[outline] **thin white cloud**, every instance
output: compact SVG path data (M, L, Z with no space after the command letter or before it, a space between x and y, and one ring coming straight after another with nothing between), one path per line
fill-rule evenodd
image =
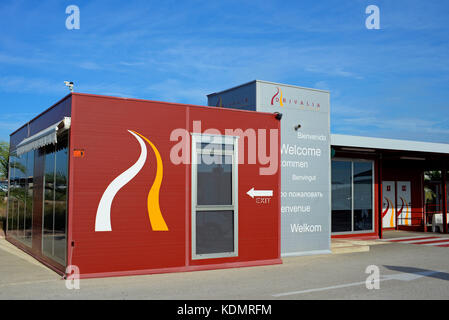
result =
M28 78L17 76L5 76L0 78L0 91L8 92L37 93L46 93L59 94L63 93L65 87L63 81L55 81L47 79L39 78Z
M99 64L95 63L97 62L90 61L86 61L81 63L80 62L79 66L84 69L91 70L98 70L102 69Z
M381 115L373 116L349 117L347 118L343 117L332 120L334 133L348 133L372 136L382 136L390 138L404 138L408 137L411 139L423 140L424 139L438 141L447 143L449 136L449 129L447 126L449 120L445 119L427 120L427 119L407 117L393 118L386 118Z

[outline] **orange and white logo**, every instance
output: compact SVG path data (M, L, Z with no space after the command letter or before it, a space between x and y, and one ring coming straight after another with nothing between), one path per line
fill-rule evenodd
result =
M148 214L151 225L153 231L169 231L160 209L159 200L159 193L163 177L163 163L159 152L155 145L148 139L142 135L132 130L127 131L136 138L140 145L141 153L136 163L113 180L108 186L102 196L96 214L95 231L112 231L111 224L111 209L112 203L118 191L133 179L141 170L145 164L147 159L147 148L144 140L151 146L156 158L156 176L148 194L147 201Z
M395 226L394 221L395 223L395 209L392 201L387 197L385 197L386 203L386 209L382 212L383 224L384 227L391 228Z
M279 102L279 103L282 108L283 104L283 97L282 90L278 87L277 86L277 91L274 95L271 100L271 105L274 105L275 102Z
M272 96L271 101L271 106L290 107L299 107L307 110L318 111L321 107L320 103L316 101L310 99L306 97L303 97L297 94L292 94L292 92L288 93L288 89L286 95L285 95L280 87L276 87L276 93Z

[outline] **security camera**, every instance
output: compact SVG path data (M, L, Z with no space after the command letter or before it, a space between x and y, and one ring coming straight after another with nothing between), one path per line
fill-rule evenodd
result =
M65 85L69 88L70 92L73 92L73 89L74 83L70 81L71 82L67 81L64 81Z
M280 121L282 118L282 113L276 112L274 114L276 119Z

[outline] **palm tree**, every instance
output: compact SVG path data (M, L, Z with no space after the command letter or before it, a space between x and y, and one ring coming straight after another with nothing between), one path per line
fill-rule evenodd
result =
M0 143L0 179L8 179L9 167L9 143L3 141L1 142Z

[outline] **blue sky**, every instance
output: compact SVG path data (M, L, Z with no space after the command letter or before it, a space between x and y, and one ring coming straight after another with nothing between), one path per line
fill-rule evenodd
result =
M0 140L9 140L10 133L68 93L63 80L75 81L75 91L204 105L208 102L205 95L256 79L331 90L331 127L333 133L351 134L449 143L449 1L399 0L242 1L224 0L215 1L89 0L43 0L39 1L1 0L0 6ZM66 30L66 6L76 4L81 10L81 30ZM365 25L365 8L372 3L380 8L380 30L366 30Z

